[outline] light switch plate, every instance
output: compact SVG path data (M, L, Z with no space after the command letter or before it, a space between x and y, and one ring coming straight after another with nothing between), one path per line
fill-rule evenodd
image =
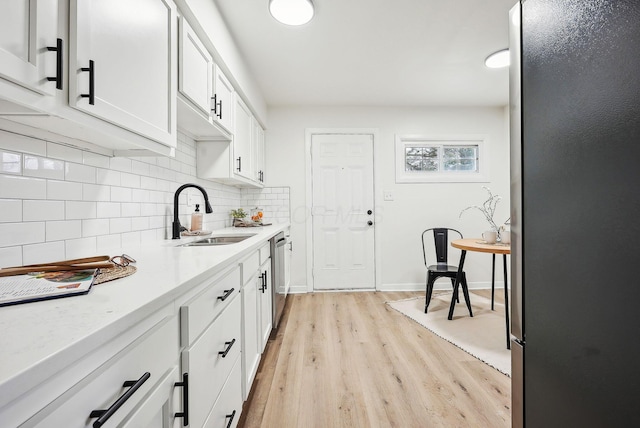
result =
M393 193L389 191L384 191L383 194L384 201L393 201L394 199Z

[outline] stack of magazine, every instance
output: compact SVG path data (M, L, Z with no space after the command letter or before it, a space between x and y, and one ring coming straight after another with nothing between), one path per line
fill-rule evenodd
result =
M46 272L34 272L23 275L0 277L0 306L4 306L43 300L70 296L89 293L99 269L87 269L85 270Z

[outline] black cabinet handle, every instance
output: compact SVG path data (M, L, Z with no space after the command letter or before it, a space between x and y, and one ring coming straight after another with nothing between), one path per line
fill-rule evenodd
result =
M233 340L229 342L225 342L226 348L224 351L220 351L219 354L220 356L221 354L222 358L225 358L234 344L236 340L235 337Z
M218 299L222 301L226 300L233 292L234 290L234 288L232 288L228 290L224 290L224 293L226 293L222 296L218 296L217 300Z
M212 98L211 98L213 101L213 108L210 110L215 114L213 115L217 115L217 94L214 94Z
M236 410L234 410L231 414L227 415L225 415L225 418L230 418L226 428L230 428L234 419L236 414Z
M241 170L241 157L238 157L237 160L238 164L237 171L240 172Z
M184 381L180 382L176 382L174 385L177 387L183 387L183 397L182 404L183 412L176 412L174 416L177 418L179 417L183 418L182 426L189 426L188 408L189 410L188 391L188 373L184 373L182 377Z
M63 43L62 39L58 38L56 42L56 46L52 47L48 46L47 49L49 51L56 51L56 77L47 77L48 81L56 81L56 89L61 90L63 89L63 85L62 81L63 77Z
M217 116L221 121L222 119L222 101L224 100L219 100L217 106Z
M266 269L262 275L263 277L263 288L262 292L264 293L268 286L267 272Z
M264 181L264 174L262 170L260 170L258 174L259 174L259 181L262 182Z
M89 63L89 67L84 67L79 70L85 72L89 72L89 93L79 95L83 98L89 98L89 104L94 106L95 102L95 82L94 84L95 68L94 61L90 59Z
M93 410L90 414L90 418L98 418L93 424L94 428L101 428L109 418L139 389L150 377L150 373L146 372L136 381L125 381L122 387L131 387L121 396L106 410Z

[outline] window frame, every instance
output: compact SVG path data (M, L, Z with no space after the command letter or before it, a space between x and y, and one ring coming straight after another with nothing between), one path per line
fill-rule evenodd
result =
M395 135L395 165L396 183L422 183L445 182L450 183L489 182L489 161L486 147L487 135L458 135L436 136L414 135ZM447 171L443 170L435 172L421 171L410 172L405 170L406 149L412 147L432 147L437 146L443 149L447 146L478 146L477 161L478 167L477 171ZM441 150L441 155L445 152Z

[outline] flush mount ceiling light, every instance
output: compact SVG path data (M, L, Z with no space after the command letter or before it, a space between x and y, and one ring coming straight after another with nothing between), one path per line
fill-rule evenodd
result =
M494 53L488 56L485 60L485 65L490 68L499 68L508 67L510 64L510 57L508 48Z
M294 26L306 24L308 22L314 17L314 7L311 0L269 0L269 10L272 16L278 21L285 24Z

